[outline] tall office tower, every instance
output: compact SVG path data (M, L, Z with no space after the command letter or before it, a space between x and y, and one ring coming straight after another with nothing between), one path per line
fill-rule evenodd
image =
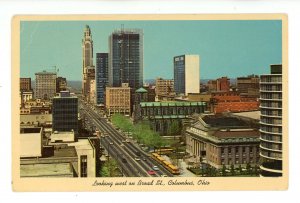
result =
M66 132L74 130L75 136L78 134L78 99L75 95L71 95L69 91L61 91L58 95L53 98L52 115L52 123L53 121L52 129L53 131Z
M95 78L95 69L93 65L93 43L91 31L89 26L87 25L86 24L84 31L84 36L82 40L82 50L83 58L82 68L83 72L82 89L82 93L85 98L88 97L90 86L90 80Z
M200 91L200 62L199 55L180 55L182 56L178 56L174 57L174 89L177 94L182 94L186 95L189 93L199 93Z
M282 65L281 64L277 65L271 65L271 74L265 75L260 76L260 109L261 114L260 123L260 141L261 139L260 148L261 165L260 167L262 176L282 176Z
M97 104L105 104L105 89L108 83L108 53L97 53L96 56L96 88L97 100Z
M56 94L56 82L57 74L53 72L49 72L43 71L44 72L35 73L36 78L35 81L36 82L35 87L35 98L40 99L52 99Z
M135 30L123 29L119 30L112 33L109 38L109 72L108 70L109 85L113 87L120 87L124 83L129 83L129 87L135 90L143 86L143 35L142 30L134 29Z

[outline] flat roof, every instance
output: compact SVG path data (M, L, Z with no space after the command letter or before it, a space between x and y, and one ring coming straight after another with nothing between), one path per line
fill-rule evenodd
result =
M91 146L91 144L88 139L78 139L78 142L70 143L71 144L67 145L71 147L72 146L76 148L77 149L84 149L93 150L93 146Z
M166 102L162 101L163 102L142 102L139 104L143 107L148 106L199 106L207 104L204 102L192 102L186 101L187 102L176 101L170 101Z
M260 134L258 130L245 130L241 129L240 131L217 131L213 134L212 135L216 137L221 139L236 138L247 138L257 138L261 135Z
M42 132L41 131L41 127L29 127L25 128L20 128L20 133L23 134L38 133Z
M77 155L76 150L74 146L58 145L56 145L55 148L54 153L54 157L77 157Z
M73 176L73 172L72 167L70 164L71 163L55 163L51 164L36 164L20 165L20 176L23 177L32 177L51 176Z
M236 113L231 113L234 115L244 117L250 118L258 120L260 119L260 111L252 111L248 112L244 112Z
M207 124L208 124L213 127L245 127L250 125L245 121L241 119L239 119L235 117L229 117L221 115L206 115L201 119Z

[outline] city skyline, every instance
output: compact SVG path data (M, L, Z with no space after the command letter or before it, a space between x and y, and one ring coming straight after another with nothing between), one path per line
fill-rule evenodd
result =
M21 77L29 77L33 78L35 72L52 69L54 65L60 70L59 75L70 78L68 80L81 80L82 55L81 42L83 36L82 31L86 25L90 25L94 43L94 60L96 53L104 52L108 52L108 36L114 31L120 29L122 24L125 28L132 29L136 28L144 30L144 80L149 79L155 79L156 77L173 78L173 57L177 55L186 54L195 54L200 55L201 79L207 79L227 76L232 78L252 74L262 74L266 72L266 68L271 64L277 64L282 63L282 27L281 20L274 20L262 21L248 20L244 21L238 20L232 20L228 21L67 21L21 22Z

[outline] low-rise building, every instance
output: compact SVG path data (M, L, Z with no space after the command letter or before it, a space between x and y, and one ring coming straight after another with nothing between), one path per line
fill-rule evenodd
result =
M218 169L222 168L223 166L230 167L233 165L236 169L241 166L245 168L248 164L254 166L259 164L259 139L258 120L246 119L237 116L227 115L202 115L197 117L196 122L189 127L187 127L185 132L186 138L187 151L191 156L195 157L195 162L208 164Z
M20 128L20 144L21 142L20 149L20 156L21 158L26 157L41 157L42 155L42 128L40 127L30 127L26 128Z
M130 116L131 114L131 89L128 85L128 83L123 83L121 87L106 87L106 111L109 116L113 114L118 113Z
M206 109L206 102L177 102L141 102L135 106L133 117L135 122L145 119L151 121L152 127L153 129L163 135L168 134L168 129L174 120L178 121L179 128L183 127L182 126L182 120L189 119L192 114L197 113L203 113Z

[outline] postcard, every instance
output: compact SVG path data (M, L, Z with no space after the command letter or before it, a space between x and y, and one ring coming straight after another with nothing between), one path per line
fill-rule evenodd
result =
M23 15L15 16L12 21L12 149L12 186L14 191L192 191L215 190L286 190L288 186L288 81L287 15L282 14L202 14L184 15Z

